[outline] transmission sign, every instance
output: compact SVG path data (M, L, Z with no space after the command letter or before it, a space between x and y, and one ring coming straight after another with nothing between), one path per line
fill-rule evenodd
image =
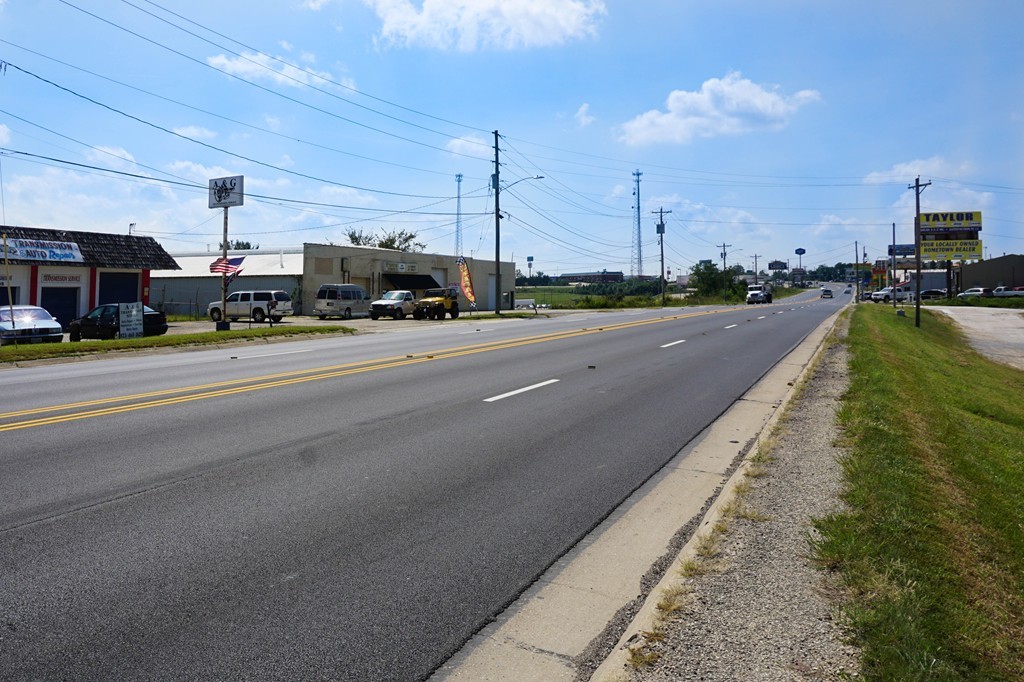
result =
M926 260L980 260L982 256L982 240L936 240L934 241L921 241L921 259Z

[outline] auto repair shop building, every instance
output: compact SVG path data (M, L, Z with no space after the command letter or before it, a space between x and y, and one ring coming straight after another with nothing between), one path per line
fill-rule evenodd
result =
M0 304L24 304L42 306L66 328L70 322L99 304L137 302L149 303L151 270L172 271L179 267L173 258L151 237L10 226L0 226L0 231L6 238L6 246L0 246Z
M385 291L398 289L411 290L418 298L426 289L460 284L460 273L456 256L408 252L360 246L343 246L306 243L301 247L275 248L227 251L229 259L244 256L239 276L230 283L229 291L268 289L285 291L293 298L294 313L302 315L312 315L316 292L323 283L348 283L361 285L374 300ZM221 298L221 275L209 272L210 264L222 255L220 250L174 254L180 270L153 272L152 277L152 305L166 313L189 314L204 318L209 303ZM472 279L478 310L494 309L494 262L466 258ZM501 262L503 309L510 309L509 297L514 297L514 262ZM469 311L468 301L462 300L460 307Z

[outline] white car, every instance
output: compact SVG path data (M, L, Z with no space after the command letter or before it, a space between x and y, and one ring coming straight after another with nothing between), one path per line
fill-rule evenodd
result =
M17 305L11 306L5 305L0 308L0 345L11 344L23 344L49 342L62 342L63 337L62 325L43 308L29 305Z

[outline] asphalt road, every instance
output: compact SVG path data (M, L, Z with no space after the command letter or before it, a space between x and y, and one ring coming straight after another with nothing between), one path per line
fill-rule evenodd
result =
M632 311L535 319L407 326L399 333L296 341L5 370L0 406L0 467L0 670L10 679L261 679L400 680L425 678L714 419L848 297L820 300L812 291L780 304L727 309Z

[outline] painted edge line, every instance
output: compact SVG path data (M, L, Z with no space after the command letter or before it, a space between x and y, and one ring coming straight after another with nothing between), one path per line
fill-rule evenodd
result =
M490 398L484 399L484 402L494 402L509 397L559 382L557 379L554 379L522 388L496 396Z
M685 343L685 339L683 339L660 346L660 348L667 348L683 343Z

